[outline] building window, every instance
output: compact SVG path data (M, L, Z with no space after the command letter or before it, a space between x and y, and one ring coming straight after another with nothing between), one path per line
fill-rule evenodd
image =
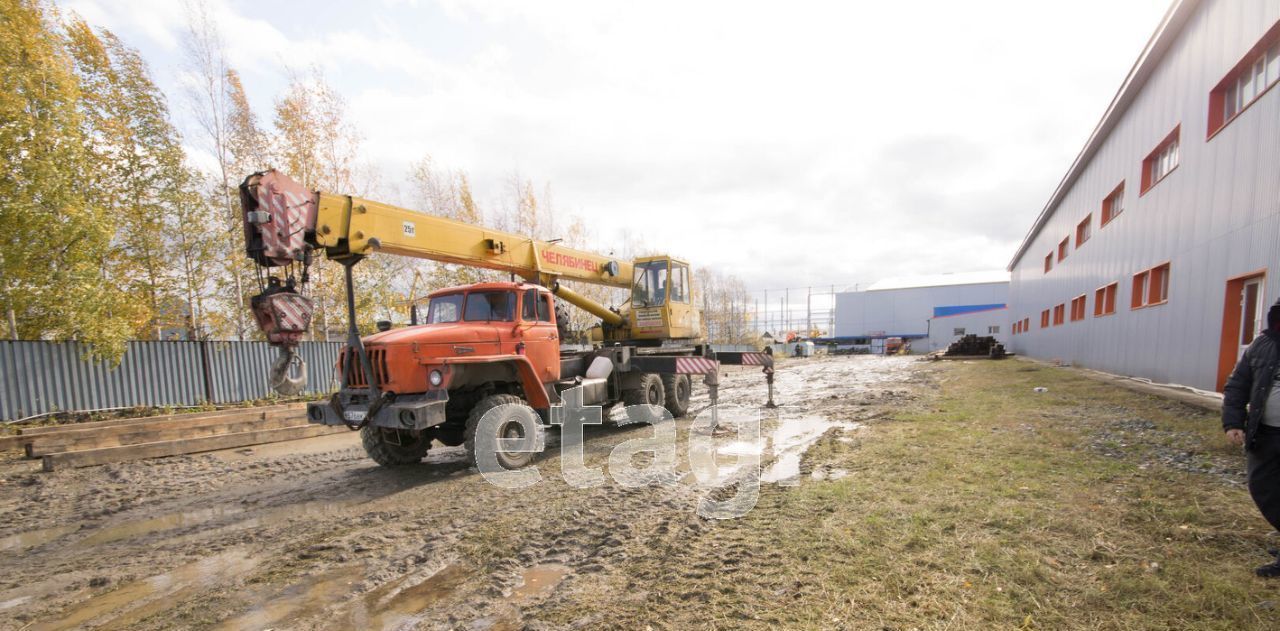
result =
M1060 262L1064 260L1067 256L1070 244L1070 237L1066 237L1059 243L1057 250L1057 261Z
M1058 326L1063 324L1065 320L1065 304L1060 304L1053 308L1053 325Z
M1051 253L1046 256L1044 262L1044 272L1047 273L1052 270L1053 262L1053 254Z
M1041 322L1040 324L1041 328L1048 328L1050 325L1050 311L1046 309L1041 314Z
M956 336L964 336L966 331L965 328L954 328L953 331L953 335Z
M1030 319L1029 317L1024 319L1023 324L1023 332L1029 331L1030 327Z
M1092 214L1089 214L1076 228L1076 242L1075 246L1078 250L1082 244L1088 241L1091 236L1091 232Z
M1000 326L988 326L988 335L996 335L1000 333Z
M1115 309L1116 296L1118 289L1118 283L1113 283L1095 290L1095 301L1094 316L1098 317L1115 314Z
M1086 295L1081 295L1072 299L1071 304L1070 320L1073 322L1085 320L1086 314L1086 308L1087 300Z
M1277 22L1236 64L1210 93L1208 135L1212 136L1248 107L1280 79L1280 22Z
M1162 304L1168 301L1170 264L1166 263L1133 275L1133 294L1131 300L1131 308L1135 309Z
M1124 182L1121 183L1103 202L1101 214L1101 226L1105 226L1123 212L1124 208Z
M1143 162L1142 181L1142 193L1145 193L1177 167L1179 162L1179 147L1180 125L1167 135Z

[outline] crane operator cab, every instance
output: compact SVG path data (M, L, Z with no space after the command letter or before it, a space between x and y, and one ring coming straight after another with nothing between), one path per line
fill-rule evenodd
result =
M692 276L688 263L665 256L637 258L633 265L634 272L628 320L631 328L631 338L639 340L654 339L689 339L701 337L701 325L699 313L694 307L692 287Z

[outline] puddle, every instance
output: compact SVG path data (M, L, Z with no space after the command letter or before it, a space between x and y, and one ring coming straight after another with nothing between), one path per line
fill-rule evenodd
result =
M777 483L798 478L801 459L806 451L828 431L834 428L850 430L860 427L860 423L849 421L835 421L819 416L783 417L778 428L772 434L772 449L775 459L760 477L761 481Z
M456 590L469 576L469 572L462 566L451 563L423 580L405 587L400 587L407 581L403 580L385 585L366 594L345 625L339 628L388 629L411 628L425 616L427 609L453 594Z
M716 450L719 454L744 456L747 455L761 455L764 450L764 446L763 442L738 441L717 448Z
M236 522L228 525L224 529L236 530L263 526L276 525L297 517L314 516L327 516L338 512L350 506L353 502L302 502L268 509L260 515Z
M107 616L113 616L105 623L110 626L117 621L138 620L145 616L132 614L144 612L153 613L173 605L182 599L170 597L191 589L207 587L219 582L242 576L259 563L242 550L232 550L179 567L171 571L127 584L115 590L99 595L71 608L70 613L62 619L32 626L32 631L47 631L75 628Z
M339 568L308 577L304 580L270 597L269 601L256 606L246 613L221 623L215 628L228 630L253 629L266 629L283 622L287 622L301 615L313 614L322 611L328 606L345 601L365 575L365 567L357 565Z
M86 546L99 545L156 532L178 529L203 523L229 515L245 512L243 507L216 507L175 513L138 521L133 521L106 527L80 541L75 545Z
M831 429L852 430L861 427L860 423L852 421L836 421L820 416L803 416L781 415L777 428L769 435L767 440L747 441L737 441L716 447L717 456L739 457L772 454L774 459L760 475L760 482L794 484L800 473L800 462L806 451ZM726 480L748 464L740 462L730 466L717 466L717 472L720 480Z
M78 546L95 546L154 533L182 529L249 512L253 507L235 506L221 506L211 508L177 512L146 519L126 522L105 527L74 544ZM304 502L265 509L261 514L204 531L200 535L216 532L233 531L277 524L296 517L306 516L329 515L349 506L349 502ZM72 532L79 527L68 527Z
M566 566L558 564L542 564L525 569L522 576L522 583L512 593L508 599L517 602L529 602L547 594L560 584L571 569Z
M8 536L0 539L0 551L7 551L12 550L19 551L38 546L79 530L79 525L68 525L58 527L41 529Z

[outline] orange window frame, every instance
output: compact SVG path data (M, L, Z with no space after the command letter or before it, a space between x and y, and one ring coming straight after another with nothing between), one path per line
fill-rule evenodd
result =
M1085 294L1083 294L1072 299L1071 306L1070 320L1074 322L1085 320L1087 307L1087 298Z
M1046 274L1052 270L1053 264L1053 254L1052 252L1046 256L1044 262L1044 272Z
M1095 294L1094 317L1101 317L1115 314L1115 309L1116 297L1118 290L1118 283L1114 282L1110 284L1095 290Z
M1091 238L1092 218L1092 214L1091 213L1086 216L1084 220L1079 223L1076 228L1076 236L1075 247L1078 249Z
M1041 317L1041 323L1040 325L1042 329L1050 327L1050 309L1042 310Z
M1132 287L1131 310L1160 305L1168 303L1170 275L1170 263L1166 262L1133 275Z
M1064 324L1065 320L1065 312L1066 306L1065 303L1054 306L1053 313L1053 326L1058 326Z
M1124 204L1125 182L1123 181L1102 201L1102 206L1100 220L1100 227L1105 227L1119 215L1123 213L1124 209Z
M1211 139L1239 116L1277 84L1277 79L1270 77L1271 61L1268 55L1280 42L1280 21L1276 21L1264 34L1257 43L1253 45L1210 91L1206 139ZM1256 65L1260 60L1264 66L1265 85L1246 102L1242 103L1229 114L1228 97L1234 98L1240 81L1246 73L1253 73Z
M1057 250L1057 261L1061 262L1068 256L1070 245L1070 236L1066 236L1059 244Z
M1145 194L1174 171L1181 164L1180 123L1166 136L1157 145L1143 160L1142 165L1141 194ZM1153 177L1152 172L1155 163L1169 147L1175 143L1179 145L1179 153L1177 161L1166 171L1157 177Z

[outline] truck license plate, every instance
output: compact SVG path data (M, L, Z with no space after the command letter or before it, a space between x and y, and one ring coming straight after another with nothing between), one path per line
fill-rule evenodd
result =
M363 410L344 410L344 418L348 421L357 422L365 420L367 412Z

